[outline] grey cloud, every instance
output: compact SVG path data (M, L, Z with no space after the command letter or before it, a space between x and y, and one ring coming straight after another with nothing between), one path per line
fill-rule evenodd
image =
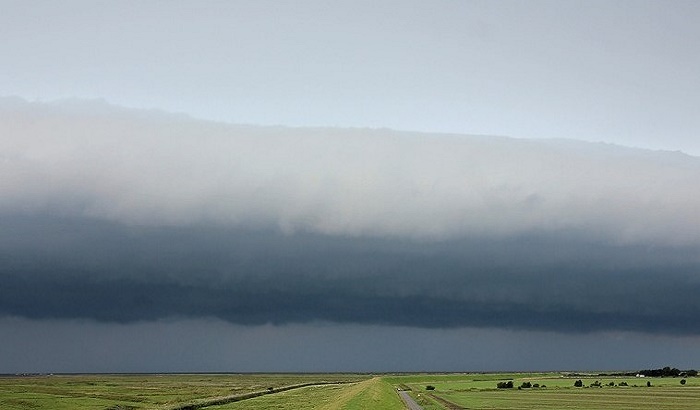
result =
M15 318L0 318L0 326L4 332L0 342L0 372L228 372L409 371L536 371L566 370L589 371L653 368L669 364L676 365L698 363L697 337L660 337L630 332L616 332L572 335L555 333L461 328L440 330L368 325L331 325L323 323L277 326L237 326L214 320L178 320L125 324L108 324L74 320L38 321Z
M416 134L378 129L320 129L238 126L192 120L182 116L115 108L102 103L30 103L6 100L1 106L0 123L3 185L0 197L0 212L43 212L103 219L127 224L176 225L212 223L238 227L269 227L290 233L302 232L363 237L405 237L434 240L479 235L509 236L535 231L576 230L599 235L601 239L621 242L700 243L700 195L700 160L680 153L642 151L607 145L555 140L543 141L471 136Z
M436 328L479 327L572 332L626 330L655 333L698 334L700 251L700 195L700 159L686 155L559 140L538 141L452 135L431 135L367 129L306 129L242 126L198 121L179 115L123 109L103 103L77 101L45 104L6 99L0 105L0 184L0 314L37 319L81 319L125 323L180 317L193 318L213 317L237 324L332 322Z
M466 326L575 332L627 330L655 333L700 334L700 324L697 320L700 262L696 248L652 248L645 246L612 246L565 234L529 235L511 239L479 239L427 242L337 237L307 234L284 235L277 232L243 231L212 227L127 227L108 222L34 217L4 219L0 245L1 267L0 314L38 319L63 319L78 318L121 323L177 317L213 317L239 324L330 322L393 325L430 328Z

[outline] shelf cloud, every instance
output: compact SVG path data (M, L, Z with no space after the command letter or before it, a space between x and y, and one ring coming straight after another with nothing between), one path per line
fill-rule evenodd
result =
M0 275L0 315L42 319L82 319L126 323L176 317L213 317L239 324L333 322L421 327L487 327L573 332L628 330L655 333L700 334L698 293L700 286L700 159L677 152L652 151L568 140L530 140L480 136L427 134L378 129L260 127L201 121L182 115L117 107L100 101L71 100L38 104L16 98L0 99Z

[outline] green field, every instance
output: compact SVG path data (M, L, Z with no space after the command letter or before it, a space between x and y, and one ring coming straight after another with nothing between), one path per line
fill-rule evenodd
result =
M452 409L464 408L475 409L571 409L575 410L652 408L657 409L700 409L700 379L687 377L685 386L680 384L681 378L651 378L588 376L567 376L557 373L529 373L527 374L475 374L453 375L418 375L390 378L386 380L393 384L411 389L411 394L425 410ZM497 382L512 380L515 387L511 389L496 389ZM518 389L525 381L541 387ZM585 387L574 387L574 382L580 379ZM427 385L433 386L435 390L426 390ZM597 381L602 387L591 387ZM623 381L629 386L619 386ZM651 387L647 387L647 382L651 382Z
M388 410L405 408L397 393L397 389L407 390L425 410L460 409L633 409L644 408L684 410L700 408L700 378L688 377L685 385L680 384L680 378L651 378L569 375L554 373L468 374L409 374L376 376L351 374L278 374L110 375L71 375L0 377L0 409L14 410L25 409L92 409L96 410L139 409L161 410L183 408L188 405L209 410L265 409L288 410L330 410L337 409L356 410L365 409ZM515 387L511 389L497 389L497 382L512 380ZM257 397L229 402L254 392L265 392ZM540 387L517 389L524 381ZM584 387L574 387L574 381L582 379ZM591 386L597 381L602 387ZM629 386L619 386L623 381ZM426 390L429 385L435 390Z
M365 375L343 374L279 374L207 375L197 374L195 375L64 375L17 377L0 377L0 409L5 410L34 409L40 410L107 409L173 409L191 403L201 403L213 398L234 396L307 383L355 382L370 379Z
M403 403L397 394L393 386L382 378L376 377L365 381L353 384L322 386L313 386L265 396L221 406L212 407L206 409L215 410L271 409L286 410L330 410L337 409L354 410L373 409L380 410L403 409Z

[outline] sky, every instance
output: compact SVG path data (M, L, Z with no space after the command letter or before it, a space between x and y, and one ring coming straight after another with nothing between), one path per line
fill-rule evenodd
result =
M122 106L181 112L203 119L265 125L383 127L402 130L493 135L533 138L571 138L700 154L697 135L700 124L696 107L700 106L700 53L698 20L700 5L694 1L417 1L233 1L35 1L3 0L0 21L0 89L3 94L44 101L71 97L103 99Z
M700 191L700 118L698 3L678 1L378 2L277 1L64 2L0 0L0 332L0 372L120 372L624 370L669 366L700 368Z

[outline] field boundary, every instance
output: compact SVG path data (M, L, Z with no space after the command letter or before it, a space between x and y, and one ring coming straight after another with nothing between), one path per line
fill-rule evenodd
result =
M435 394L429 394L429 396L437 401L450 410L462 410L467 408L461 406L446 399Z
M263 396L306 387L328 385L340 385L345 384L356 383L358 382L312 382L306 383L285 386L264 390L234 395L202 399L192 403L182 404L170 407L166 407L166 410L194 410L201 409L206 407L223 405L231 403L250 399Z

